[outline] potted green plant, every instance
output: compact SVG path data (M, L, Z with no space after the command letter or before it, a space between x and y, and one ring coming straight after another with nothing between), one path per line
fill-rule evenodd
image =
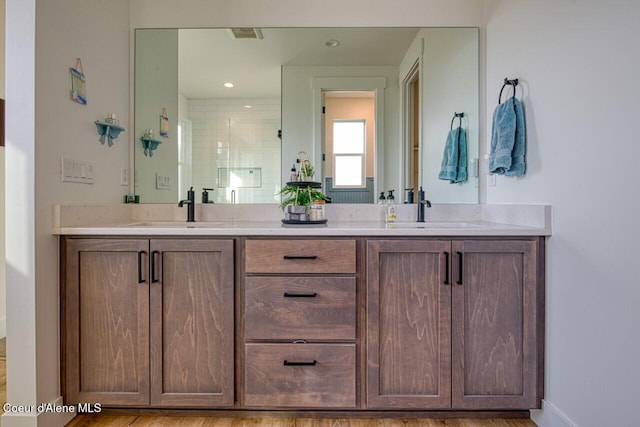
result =
M308 160L304 160L301 165L300 170L300 180L303 181L308 181L312 180L315 172L314 168Z
M297 206L310 207L313 203L330 201L330 199L320 191L315 189L310 186L290 185L285 185L278 194L282 195L281 208L285 209L288 205Z
M301 183L299 184L291 184L291 183L282 187L279 193L282 197L281 202L281 208L285 211L285 220L302 221L307 221L310 207L315 204L323 204L331 200L319 190L314 188L316 186Z

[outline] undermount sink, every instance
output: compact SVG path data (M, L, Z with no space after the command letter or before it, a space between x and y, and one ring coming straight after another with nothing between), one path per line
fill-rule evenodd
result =
M425 222L401 222L391 223L387 224L387 228L417 229L426 229L439 228L448 229L471 228L476 228L480 226L477 224L467 222L447 221L427 221Z
M207 221L199 222L173 221L147 221L145 222L138 222L126 225L129 227L146 227L169 228L214 228L222 226L224 222L205 222Z

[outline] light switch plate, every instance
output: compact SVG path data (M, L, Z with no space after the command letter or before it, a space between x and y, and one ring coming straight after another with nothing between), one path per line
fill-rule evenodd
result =
M95 180L94 173L94 165L91 163L69 158L63 157L61 159L61 181L66 182L72 182L88 184L94 184Z

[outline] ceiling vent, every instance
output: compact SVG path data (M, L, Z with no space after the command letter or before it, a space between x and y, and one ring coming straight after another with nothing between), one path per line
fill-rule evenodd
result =
M238 39L263 39L262 31L258 28L230 28L233 38Z

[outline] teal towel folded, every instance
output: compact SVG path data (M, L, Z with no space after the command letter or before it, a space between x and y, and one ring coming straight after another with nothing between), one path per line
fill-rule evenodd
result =
M503 103L498 105L494 111L489 164L489 169L490 173L499 174L503 174L507 176L517 176L524 175L526 170L525 155L525 124L523 108L521 103L516 97L512 97Z
M461 127L457 127L449 132L445 146L441 168L438 178L442 180L448 180L452 183L465 182L467 179L467 154L466 131Z

